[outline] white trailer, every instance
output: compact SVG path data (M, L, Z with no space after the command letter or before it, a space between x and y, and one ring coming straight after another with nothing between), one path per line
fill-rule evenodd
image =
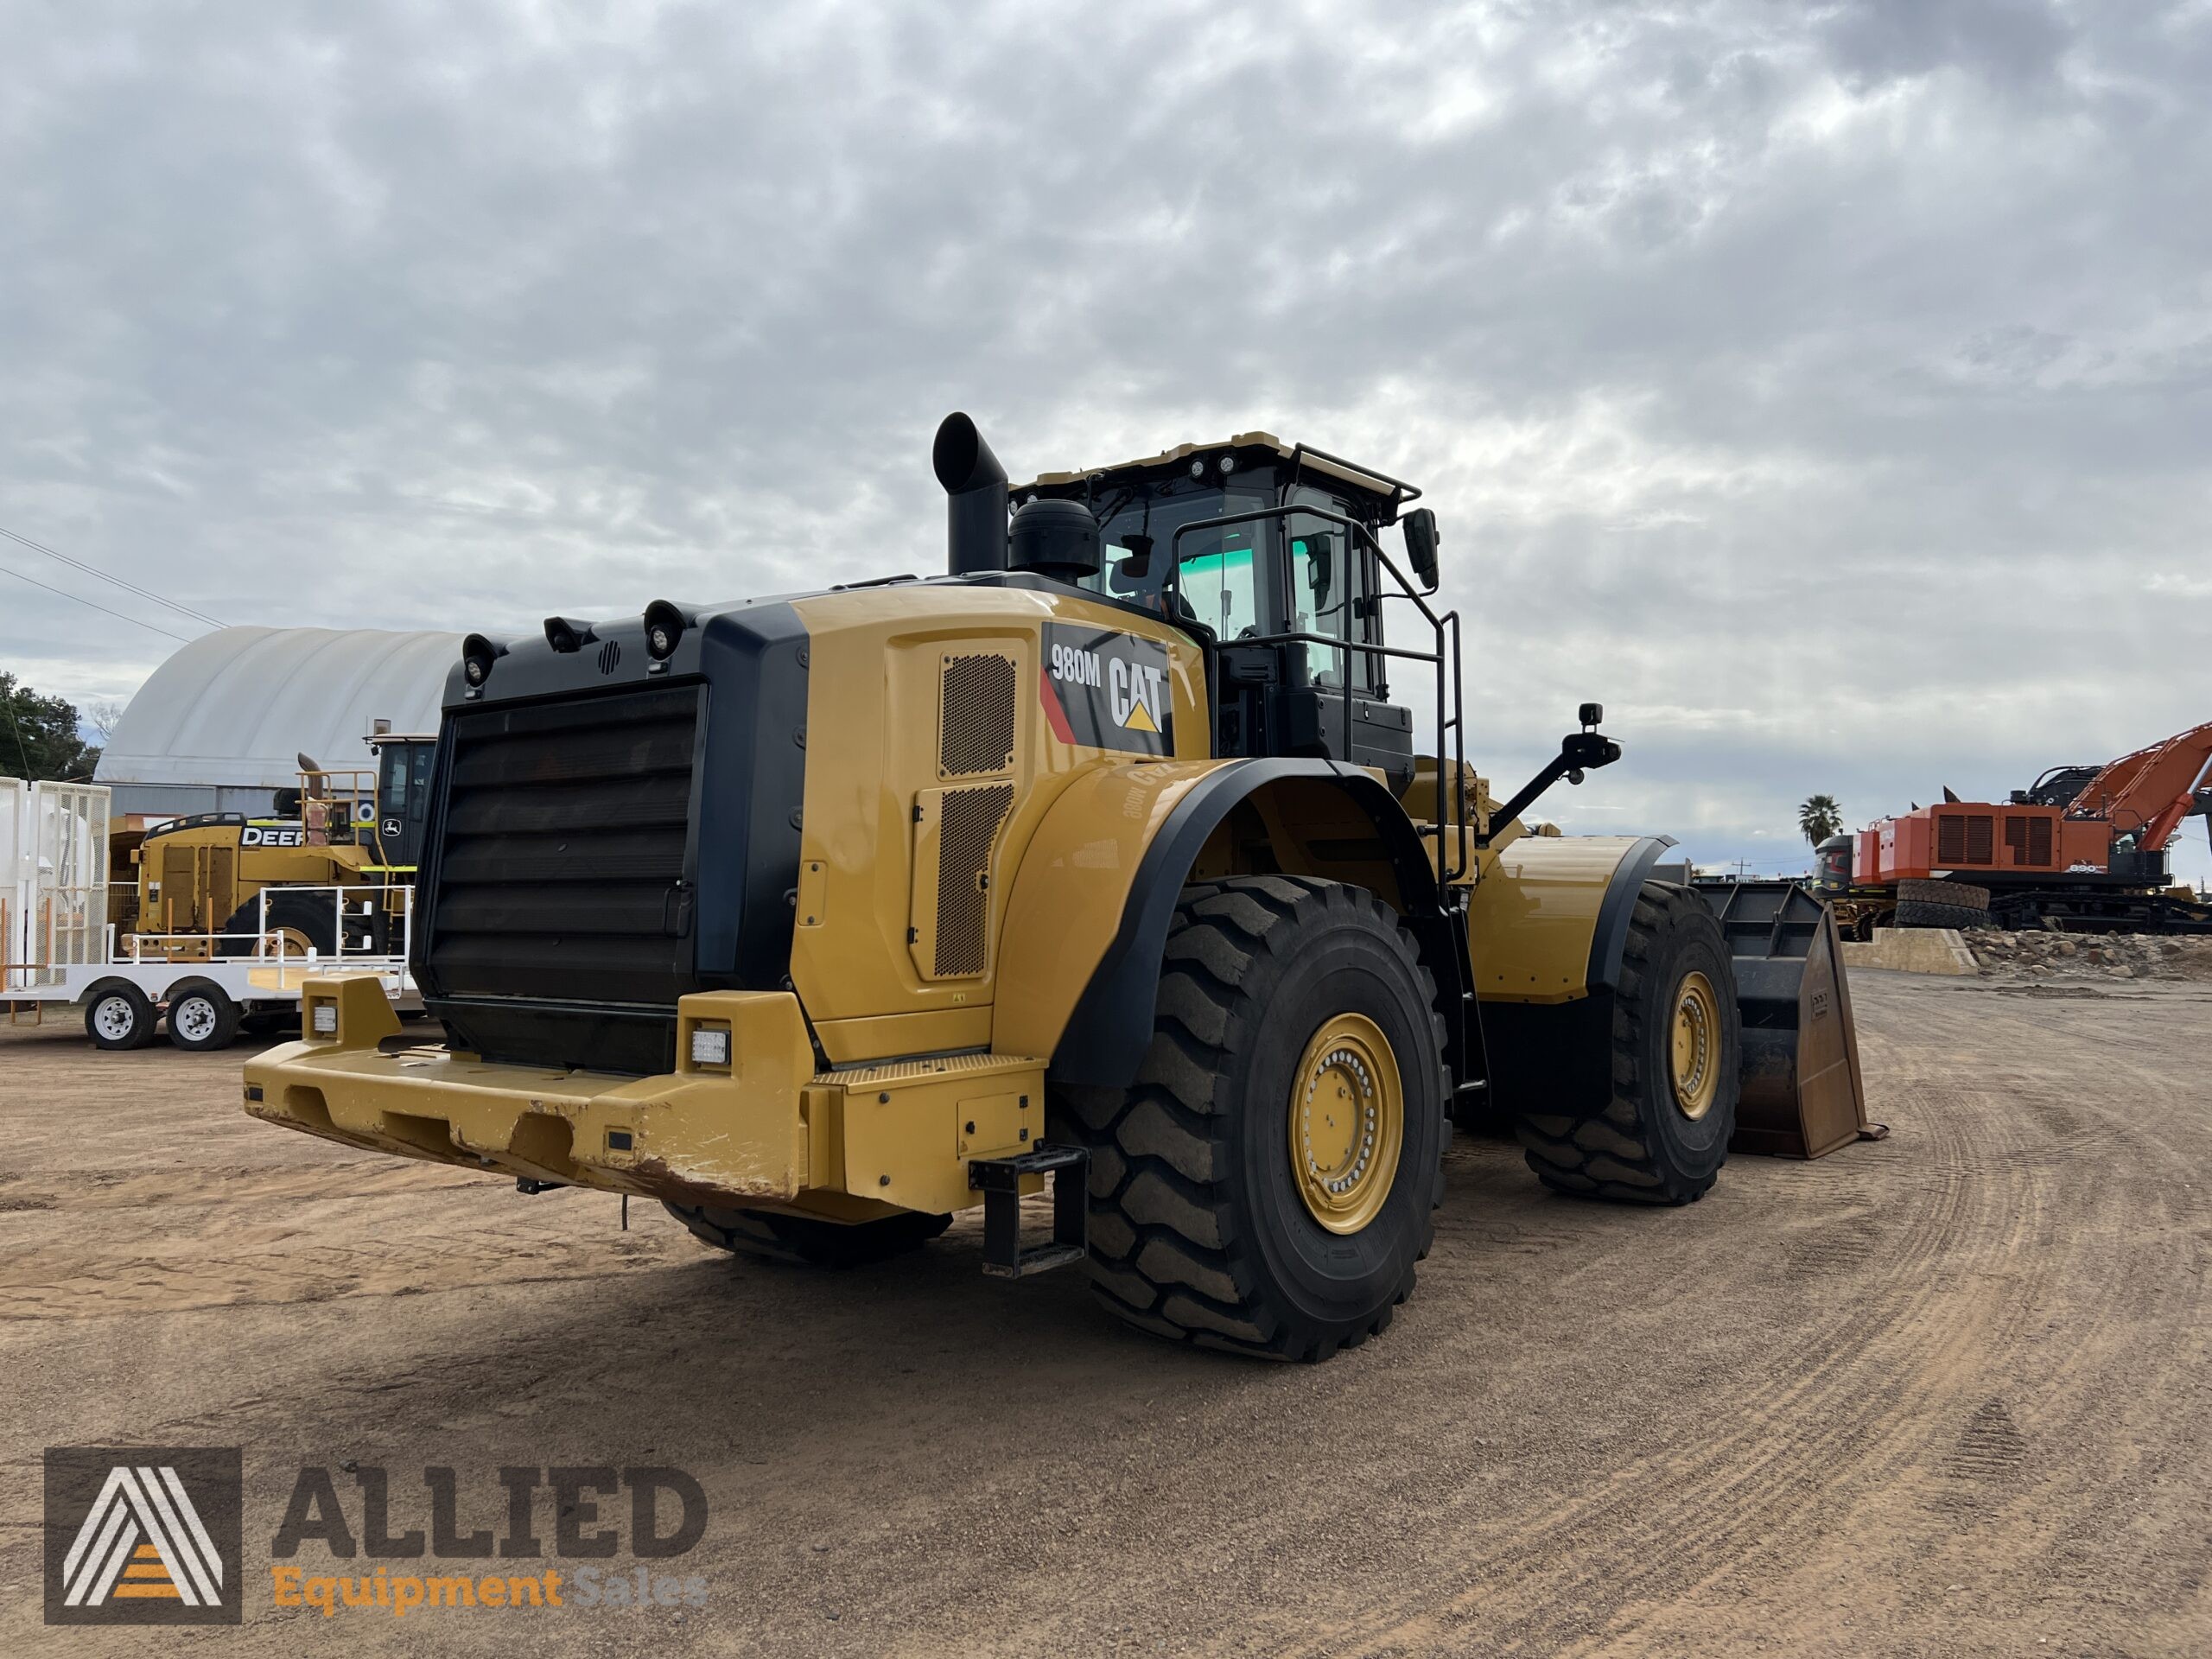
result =
M393 955L289 953L266 924L267 889L252 935L135 935L120 942L107 918L109 789L103 785L35 783L0 777L0 996L12 1024L44 1023L49 1014L81 1007L87 1036L101 1049L133 1049L154 1041L162 1022L174 1046L188 1051L225 1048L238 1033L296 1026L302 987L308 979L335 971L372 971L402 1011L422 1006L405 965L411 926L411 892L404 901L399 951ZM347 905L375 902L354 887L282 888L283 893L315 895L333 906L334 938L345 939L342 914Z

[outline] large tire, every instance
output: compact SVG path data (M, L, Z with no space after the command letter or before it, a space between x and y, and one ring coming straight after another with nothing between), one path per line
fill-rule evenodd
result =
M1992 926L1991 912L1966 906L1929 902L1900 900L1894 913L1894 925L1899 928L1970 930Z
M1907 903L1932 905L1986 913L1992 906L1992 892L1986 887L1953 880L1910 879L1898 882L1897 897L1901 906Z
M1090 1151L1090 1272L1099 1298L1119 1317L1156 1335L1266 1357L1317 1362L1383 1331L1414 1287L1416 1264L1428 1251L1442 1189L1449 1095L1434 984L1397 916L1370 893L1338 883L1268 875L1186 886L1165 950L1150 1045L1129 1090L1055 1089L1052 1135Z
M266 935L287 935L286 956L300 955L303 946L312 946L324 959L339 956L330 894L275 892L269 895L266 916ZM226 957L254 956L262 940L251 936L263 921L259 895L241 905L224 925L217 954Z
M1688 887L1646 880L1634 908L1611 1017L1613 1096L1601 1113L1582 1118L1538 1114L1525 1116L1517 1126L1528 1163L1545 1185L1573 1195L1649 1204L1683 1204L1700 1198L1716 1179L1735 1128L1740 1085L1741 1034L1731 959L1719 925L1704 899ZM1684 1046L1690 1061L1676 1060L1678 1027L1702 1029ZM1706 995L1699 1013L1688 1012L1700 977Z
M172 1045L181 1051L195 1052L216 1052L229 1046L237 1037L242 1015L238 1005L219 987L201 982L181 988L169 997L167 1011L168 1037Z
M905 1213L851 1224L755 1209L721 1209L665 1203L664 1207L704 1243L735 1255L784 1265L845 1268L877 1262L909 1252L943 1233L952 1220L949 1214Z
M151 1000L134 984L120 982L102 987L87 999L86 1008L86 1035L97 1048L111 1052L142 1048L155 1039L157 1014Z

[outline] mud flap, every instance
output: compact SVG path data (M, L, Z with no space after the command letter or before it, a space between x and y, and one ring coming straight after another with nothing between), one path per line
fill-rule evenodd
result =
M1888 1126L1869 1123L1853 1015L1834 920L1827 908L1798 885L1785 881L1746 881L1696 888L1716 914L1732 956L1741 1015L1743 1081L1733 1152L1815 1159L1856 1141L1886 1136Z

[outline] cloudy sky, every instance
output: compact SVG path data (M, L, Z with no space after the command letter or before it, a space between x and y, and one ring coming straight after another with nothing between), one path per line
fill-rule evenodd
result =
M1200 5L129 5L11 0L0 28L0 525L226 622L519 628L541 617L935 567L943 519L926 446L945 410L969 410L1015 471L1074 466L1262 426L1421 480L1444 522L1447 597L1467 612L1474 740L1484 771L1517 783L1594 697L1629 757L1553 804L1571 830L1671 830L1703 858L1802 865L1794 804L1825 789L1857 820L1954 788L1979 796L2211 719L2212 3L1880 0L1870 3ZM77 699L128 696L175 642L0 575L0 665ZM187 636L198 624L10 541L0 566ZM2206 873L2201 820L2183 868Z

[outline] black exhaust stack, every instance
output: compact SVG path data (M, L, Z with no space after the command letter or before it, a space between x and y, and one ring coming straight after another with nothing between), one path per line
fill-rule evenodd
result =
M943 420L934 440L932 460L937 478L948 494L948 570L957 575L1007 568L1007 475L969 416L957 411Z

